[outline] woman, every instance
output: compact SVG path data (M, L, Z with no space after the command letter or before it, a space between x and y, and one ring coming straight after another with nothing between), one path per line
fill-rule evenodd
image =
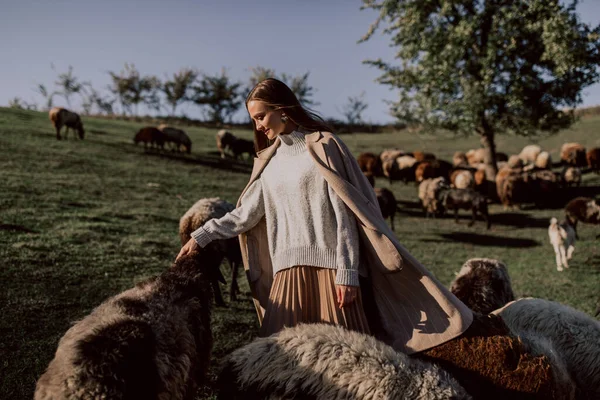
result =
M263 336L277 332L285 326L292 326L302 322L322 322L338 324L357 331L371 332L397 349L409 353L432 347L464 332L472 320L471 312L443 286L401 246L383 219L373 190L350 152L321 118L303 108L291 90L283 83L275 79L266 79L254 87L246 99L246 106L253 123L257 156L249 183L242 193L235 210L218 220L212 220L192 233L192 239L182 247L178 257L212 241L239 235L244 265L247 270Z

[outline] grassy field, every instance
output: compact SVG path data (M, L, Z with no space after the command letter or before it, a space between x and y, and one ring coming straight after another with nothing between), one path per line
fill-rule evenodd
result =
M186 128L194 144L192 155L154 154L132 144L132 137L142 124L119 121L85 119L86 140L57 140L45 113L0 108L0 253L3 264L0 270L0 310L3 316L0 322L0 399L30 399L37 380L53 356L59 339L74 321L83 317L105 299L168 267L179 250L178 223L180 217L198 198L218 196L234 203L249 178L252 163L222 161L215 150L214 129ZM571 268L561 273L556 271L553 252L547 237L548 220L553 216L562 217L561 208L540 210L530 208L507 212L497 205L490 207L494 225L488 232L481 221L471 228L467 227L468 214L464 213L458 226L451 218L425 220L420 213L416 186L397 183L390 185L382 180L377 185L391 188L403 209L396 216L396 233L402 243L447 286L466 259L474 257L498 258L507 263L517 296L534 296L561 302L591 314L600 298L600 227L581 224ZM342 136L356 156L363 151L378 151L387 147L430 151L449 161L455 151L479 147L477 137L421 136L406 131L393 134L358 134ZM257 333L257 321L248 295L225 308L215 308L213 319L215 343L210 381L214 379L218 362L232 350L250 341ZM588 147L600 147L600 117L591 117L581 121L571 129L554 136L539 137L535 140L557 160L561 144L567 141L577 141ZM498 150L511 154L517 153L531 139L502 136L497 139ZM586 173L580 193L600 195L600 176ZM200 398L212 398L210 385L201 389ZM235 131L236 135L251 138L251 131ZM248 291L246 280L241 279L242 290Z

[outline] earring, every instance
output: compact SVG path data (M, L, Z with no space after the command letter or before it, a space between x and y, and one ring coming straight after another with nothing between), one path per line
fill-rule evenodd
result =
M288 117L284 114L282 114L281 118L281 122L284 124L286 124L288 121Z

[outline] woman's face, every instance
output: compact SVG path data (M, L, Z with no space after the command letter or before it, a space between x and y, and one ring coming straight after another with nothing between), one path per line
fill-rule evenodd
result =
M252 119L254 120L257 130L263 132L270 140L274 139L285 130L286 124L281 121L282 114L282 110L275 110L264 103L264 102L256 100L252 100L248 102L248 111Z

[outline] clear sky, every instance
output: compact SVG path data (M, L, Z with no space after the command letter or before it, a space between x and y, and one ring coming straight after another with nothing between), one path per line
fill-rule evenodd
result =
M360 0L130 0L0 0L0 105L7 105L9 100L17 95L27 102L42 103L42 99L34 90L38 82L52 88L58 73L66 71L71 64L78 79L91 81L94 87L108 93L105 89L109 82L107 71L120 71L125 62L134 63L142 74L152 74L164 79L182 67L195 67L208 74L218 74L224 67L233 79L248 83L249 67L262 66L274 69L278 73L297 75L310 71L309 83L316 89L313 99L321 104L313 108L325 117L343 118L340 111L349 96L356 96L364 91L368 106L363 118L369 122L392 122L383 99L394 100L394 91L375 82L380 71L361 63L364 59L380 58L391 61L394 54L389 38L379 33L367 42L360 44L356 43L376 18L376 13L370 10L360 10ZM600 22L600 0L585 0L578 7L582 21L596 25ZM600 83L583 90L584 106L600 105ZM178 109L191 117L199 117L198 107L192 105ZM66 105L63 99L56 97L54 105Z

